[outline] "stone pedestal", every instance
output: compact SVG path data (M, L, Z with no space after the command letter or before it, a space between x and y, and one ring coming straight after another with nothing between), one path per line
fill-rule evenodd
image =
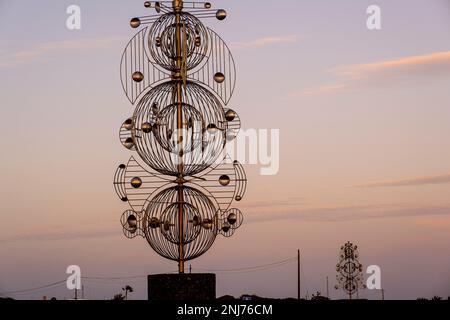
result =
M215 274L199 273L193 273L191 274L162 274L148 275L148 299L154 301L163 300L163 301L186 300L192 301L199 300L212 300L216 299L216 281Z

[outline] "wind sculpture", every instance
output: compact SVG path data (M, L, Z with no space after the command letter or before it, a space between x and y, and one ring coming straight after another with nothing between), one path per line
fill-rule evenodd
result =
M224 41L212 30L204 26L200 19L209 18L226 19L226 10L213 10L209 2L187 2L176 0L175 1L145 2L145 8L155 8L157 14L133 18L130 22L131 28L141 28L129 42L124 51L121 62L121 80L126 96L134 107L134 114L124 121L120 129L120 140L127 149L135 151L144 164L139 163L133 155L127 163L119 166L114 177L115 190L121 200L129 203L131 210L124 211L121 222L125 236L131 238L142 236L158 254L165 258L178 262L179 273L184 273L184 263L205 253L212 245L217 235L231 236L244 220L240 209L230 208L233 200L239 201L243 198L246 187L246 176L241 164L231 159L226 153L226 144L234 139L240 130L240 119L235 111L227 107L234 90L236 73L232 55Z
M349 299L352 299L352 296L356 293L358 298L358 292L359 288L363 289L366 287L363 281L363 276L362 272L363 268L362 264L359 262L359 258L358 247L351 242L347 242L340 248L339 261L336 266L337 275L336 276L338 283L335 287L335 289L342 288L345 293L349 295Z

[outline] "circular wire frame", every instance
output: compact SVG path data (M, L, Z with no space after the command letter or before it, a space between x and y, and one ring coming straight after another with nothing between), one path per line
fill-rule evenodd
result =
M175 102L179 83L175 81L168 81L150 90L141 100L137 106L133 117L134 121L133 135L136 149L141 158L152 168L162 174L174 176L180 176L180 163L183 168L182 175L189 176L197 174L203 171L213 164L221 154L226 142L226 132L228 125L221 102L210 91L199 85L189 81L182 89L182 100L181 109L182 127L178 128L177 122L179 107ZM144 125L150 125L153 129L149 132L144 131Z
M172 72L180 71L180 63L183 59L186 63L183 67L187 70L191 70L199 66L206 61L208 53L209 35L208 31L201 21L192 14L185 12L180 12L180 22L177 23L175 14L171 12L161 16L152 26L148 35L148 45L149 51L156 64L165 69ZM183 49L177 52L177 40ZM177 34L178 25L181 32Z
M121 224L123 228L124 235L128 238L133 238L137 236L142 235L142 229L141 227L142 217L141 213L136 212L132 210L127 210L122 214L121 219Z
M159 254L164 257L171 260L179 261L181 257L185 261L193 259L205 253L213 244L217 234L217 207L207 195L194 188L181 185L177 185L163 190L152 198L152 200L147 205L143 219L142 226L146 238L151 247ZM179 225L179 215L181 211L183 224ZM181 253L180 251L180 239L183 244Z

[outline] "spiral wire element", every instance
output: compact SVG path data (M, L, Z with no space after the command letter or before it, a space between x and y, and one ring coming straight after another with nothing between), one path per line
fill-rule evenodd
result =
M131 208L122 214L121 223L125 236L129 238L144 237L154 251L164 258L178 262L178 271L183 274L185 261L194 259L207 252L219 234L225 237L231 236L243 224L243 214L238 208L231 208L232 201L241 201L246 191L246 174L241 164L229 158L225 152L226 144L236 138L241 126L241 119L234 110L227 107L234 90L236 72L233 58L227 45L216 33L204 26L201 19L215 18L221 21L228 17L224 9L214 10L209 2L187 2L175 1L144 2L145 8L155 8L156 14L132 18L129 25L133 28L141 28L128 43L123 53L121 63L121 81L126 96L135 107L133 114L121 124L119 137L122 145L128 150L136 153L144 164L131 157L127 164L120 164L114 176L114 188L121 201L128 202Z

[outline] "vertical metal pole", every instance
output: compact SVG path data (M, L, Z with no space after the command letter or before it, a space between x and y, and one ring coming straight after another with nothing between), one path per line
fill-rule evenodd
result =
M178 144L179 145L182 140L183 129L182 90L182 82L180 79L181 70L184 57L182 55L181 21L180 13L183 6L183 0L173 0L173 4L172 4L175 16L176 28L176 64L177 70L173 76L177 80L176 92L177 114ZM184 170L183 161L183 150L179 150L178 161L179 159L178 168L178 177L180 182L178 184L179 187L178 192L178 205L179 211L178 211L179 241L179 273L184 273L184 216L183 207L184 197L183 188L184 188L182 179Z
M326 276L326 289L327 297L329 300L329 285L328 276Z
M384 302L385 298L384 294L384 290L382 287L381 291L382 295L382 299Z
M298 290L297 295L298 300L300 300L301 288L300 271L301 271L300 266L300 251L298 248Z

